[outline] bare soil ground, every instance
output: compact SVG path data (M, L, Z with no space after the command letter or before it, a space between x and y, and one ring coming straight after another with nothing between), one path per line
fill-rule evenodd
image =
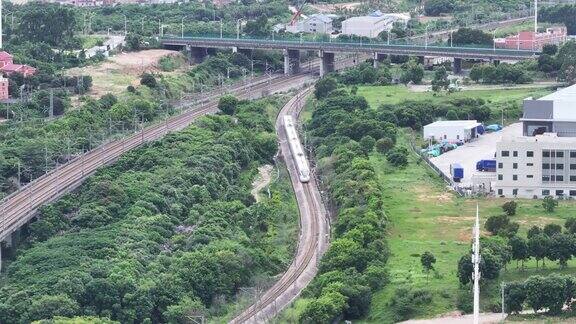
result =
M178 52L160 49L153 49L136 52L122 53L111 57L106 61L96 66L89 66L78 68L74 68L67 71L67 75L90 75L93 79L93 86L89 94L95 97L99 97L104 94L109 93L117 94L125 90L128 85L138 86L140 75L144 72L159 72L157 65L159 59L164 56L171 55L180 55Z
M351 10L361 5L363 3L361 2L348 2L346 3L324 4L309 4L309 6L317 10L318 12L323 13L331 13L336 10L339 9L344 9Z
M271 180L271 172L273 169L273 165L266 165L259 167L259 173L255 180L253 181L252 185L253 189L250 191L258 203L261 199L259 192L269 184Z

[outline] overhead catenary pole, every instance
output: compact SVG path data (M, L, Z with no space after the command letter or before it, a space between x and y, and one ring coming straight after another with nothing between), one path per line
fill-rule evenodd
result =
M534 0L534 32L537 33L538 31L538 0Z
M2 11L2 1L0 1L0 48L3 48L3 41L2 37L3 33L2 27L2 20L3 16Z

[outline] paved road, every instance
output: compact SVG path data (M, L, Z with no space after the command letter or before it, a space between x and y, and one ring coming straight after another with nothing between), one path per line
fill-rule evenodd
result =
M125 36L115 35L110 35L105 37L109 38L103 42L103 46L95 46L86 50L85 55L86 53L86 58L90 58L95 55L99 52L103 52L105 56L108 56L108 51L113 50L120 46L124 44L125 40Z
M440 170L448 176L450 176L450 165L453 163L460 163L464 169L464 178L461 182L462 186L466 186L471 185L472 175L480 173L476 171L476 161L483 159L494 159L496 144L504 135L516 135L520 136L522 132L521 123L516 123L506 127L501 131L483 135L474 141L463 145L456 149L436 157L430 159Z

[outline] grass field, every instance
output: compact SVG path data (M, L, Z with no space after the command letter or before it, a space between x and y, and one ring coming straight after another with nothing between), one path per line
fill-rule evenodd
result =
M376 107L382 104L396 104L406 100L438 102L451 98L482 98L488 102L497 103L501 103L515 101L519 103L526 97L530 97L538 98L553 91L547 88L521 87L515 87L508 89L466 90L457 92L450 94L436 94L432 92L413 92L408 87L401 85L393 85L391 86L362 86L358 87L358 95L364 96L372 107Z
M431 303L422 307L416 315L417 318L426 318L456 310L456 297L459 285L456 275L457 263L461 256L469 251L476 205L480 206L481 219L502 213L500 206L506 201L502 199L463 199L448 191L444 183L423 163L418 163L416 156L412 153L409 166L404 169L396 169L388 165L383 156L375 154L371 160L376 169L385 193L385 209L390 221L389 238L391 257L388 263L391 283L373 296L371 312L364 322L371 323L388 323L393 321L388 303L396 288L402 285L409 285L430 290L434 297ZM516 200L519 204L517 214L513 219L521 224L520 232L522 236L533 225L543 225L549 223L563 224L563 218L576 214L576 202L562 201L554 213L549 214L544 211L539 200ZM545 273L558 270L558 266L549 261L545 270L535 270L535 262L526 263L528 269L524 271L517 270L515 263L508 265L508 271L502 273L500 279L505 281L518 280L537 273ZM499 281L483 287L483 308L489 311L490 305L499 301ZM420 255L426 251L432 252L437 260L435 267L438 274L428 276L421 270ZM576 272L576 262L572 261L564 272Z

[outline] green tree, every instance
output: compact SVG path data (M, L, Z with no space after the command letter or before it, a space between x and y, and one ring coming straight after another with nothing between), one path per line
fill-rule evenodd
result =
M504 289L504 293L505 309L508 314L514 313L519 314L523 309L523 305L525 301L526 297L526 290L524 284L525 283L511 282L505 284Z
M141 35L134 33L128 33L125 38L125 41L127 49L132 51L136 51L140 50L143 39Z
M376 141L372 136L367 135L362 137L359 143L361 147L364 154L368 155L373 151Z
M550 213L554 212L555 208L558 206L558 202L552 197L551 196L547 196L543 198L542 205L544 209L544 210Z
M503 211L509 216L513 216L516 214L517 204L515 201L509 201L505 203L502 206Z
M316 98L321 99L326 98L331 91L335 90L338 86L336 79L330 76L328 76L323 78L316 82L315 87L315 94Z
M527 238L529 239L533 236L543 233L541 228L535 225L534 225L528 230L527 234Z
M565 228L568 233L572 234L576 234L576 217L571 217L567 219L564 225Z
M230 115L234 115L236 112L237 107L239 102L237 98L232 95L225 95L221 97L220 98L218 104L218 109L224 113L225 114Z
M531 236L528 240L528 249L530 256L534 257L536 261L537 268L539 260L542 260L542 266L545 267L545 258L548 253L550 245L550 238L546 235L542 233L538 233Z
M77 302L64 295L57 295L53 296L49 295L43 295L34 300L31 304L28 312L30 320L50 319L56 316L70 317L79 314L79 306Z
M492 35L486 33L481 30L466 28L461 28L452 34L452 40L453 44L460 45L492 45L493 39Z
M559 224L546 224L543 230L543 233L549 237L553 237L554 235L559 234L562 232L562 228Z
M375 143L376 149L377 151L382 154L386 154L388 151L394 147L394 143L390 138L386 137L380 139Z
M140 83L141 84L146 86L150 88L155 88L157 87L157 83L156 79L153 74L149 73L144 73L141 78Z
M576 249L576 243L573 235L569 234L557 234L550 238L550 243L548 249L547 258L553 261L558 261L561 268L567 268L567 261L571 259L573 254Z
M408 62L402 65L402 73L400 77L400 83L407 84L411 82L415 84L420 84L424 76L424 69L422 65L418 63L415 59L410 59Z
M421 256L420 260L421 264L423 267L425 272L428 273L432 270L434 269L434 263L436 263L436 259L432 253L428 251L425 251Z
M445 66L441 66L435 70L434 77L432 81L432 89L434 92L438 92L442 90L446 90L448 89L450 85L450 81L448 79L448 75Z
M521 261L522 267L524 269L524 261L530 258L528 246L526 241L523 237L514 236L509 239L509 244L511 248L512 254L512 259L517 261L517 268L518 266L518 261Z
M403 167L407 166L408 162L408 152L406 148L402 147L394 147L393 149L389 150L386 154L386 158L388 162L392 165L396 167Z

